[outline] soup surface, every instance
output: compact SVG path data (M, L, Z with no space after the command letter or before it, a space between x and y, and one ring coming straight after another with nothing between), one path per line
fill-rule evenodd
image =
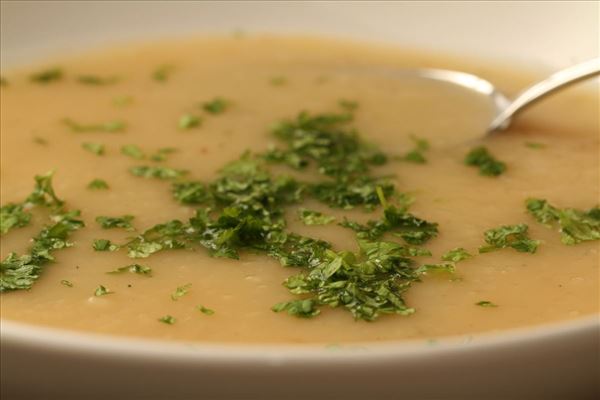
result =
M1 90L1 157L0 170L2 205L22 203L32 191L35 176L54 171L52 182L57 196L65 201L64 210L80 210L85 227L70 234L71 247L54 251L55 262L45 263L29 290L9 290L9 253L28 254L32 240L49 223L49 207L32 207L30 223L2 234L1 245L3 290L1 297L2 318L40 325L120 335L209 342L334 343L436 338L451 335L468 335L593 315L599 312L599 241L586 240L570 245L562 243L573 238L559 232L559 217L541 223L526 209L526 199L545 199L550 204L585 221L580 237L597 239L600 217L589 210L599 202L599 153L598 97L570 90L528 111L508 132L477 140L492 112L487 101L457 88L392 74L393 68L425 66L463 70L485 76L510 95L535 80L532 75L496 70L473 63L386 48L328 40L242 36L159 43L100 51L31 69L4 71ZM322 128L329 131L358 132L361 138L379 148L388 158L374 161L335 190L337 194L358 179L374 177L370 211L360 204L351 209L334 207L305 188L300 202L282 204L288 231L328 242L337 253L321 264L344 258L345 250L361 256L355 231L339 224L346 221L382 220L384 207L394 205L399 213L439 224L407 229L413 233L426 230L431 237L403 236L404 228L368 238L369 243L392 242L408 253L407 246L430 250L431 255L408 256L411 287L389 286L406 304L360 304L361 296L347 288L332 308L318 302L324 288L297 295L281 284L292 275L309 273L308 266L285 266L259 249L240 248L239 259L210 255L209 245L194 242L185 249L162 250L143 258L130 258L125 243L153 226L176 219L185 223L211 201L182 202L173 197L172 184L191 181L214 182L223 166L248 152L247 159L262 160L270 148L286 149L286 143L271 133L273 125L283 120L293 121L302 110L314 115L352 116ZM291 175L299 182L331 181L314 167L326 157L318 153L305 169L294 169L279 161L255 161L274 175ZM526 223L529 231L508 237L508 247L480 253L486 230ZM498 176L481 174L477 166L464 164L466 154L481 145L507 168L486 164ZM132 228L104 229L97 216L119 217L133 215ZM299 214L301 208L337 218L326 225L306 225ZM440 259L447 251L463 247L472 257L457 262ZM98 251L100 238L125 247L116 251ZM272 311L274 304L299 299L310 301L282 305L280 313ZM104 180L107 187L89 188L92 180ZM161 179L135 176L141 174L167 174ZM351 168L350 159L341 158L341 168ZM190 171L179 178L175 170Z

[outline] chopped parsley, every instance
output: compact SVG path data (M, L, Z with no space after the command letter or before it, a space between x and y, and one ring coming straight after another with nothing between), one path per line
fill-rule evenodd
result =
M19 228L28 225L31 219L30 209L36 206L42 206L50 208L53 211L59 211L64 202L57 197L52 186L53 171L42 175L35 176L35 185L31 194L21 203L10 203L0 207L0 234L4 235L14 228Z
M461 247L450 250L450 251L446 252L442 257L443 262L444 261L459 262L466 259L472 258L472 256L468 251Z
M525 146L532 149L542 149L547 147L547 145L543 143L535 142L525 142Z
M199 126L203 120L199 117L191 114L185 114L180 117L178 124L178 127L183 130L188 130L195 127Z
M122 121L112 121L104 123L90 124L84 124L80 123L68 118L62 120L63 124L67 126L70 130L76 133L83 133L106 132L110 133L115 132L120 132L126 129L126 124Z
M506 168L506 164L492 156L490 152L485 147L481 146L473 149L467 154L464 161L466 165L478 167L480 175L489 176L498 176L505 172Z
M538 240L533 240L528 237L528 226L525 224L519 224L515 225L506 225L498 228L487 230L484 234L484 238L487 245L479 247L479 253L485 253L505 248L512 248L520 252L535 253L540 243Z
M87 85L98 86L108 85L112 84L117 83L119 79L115 76L103 77L95 75L81 75L77 77L77 82Z
M587 241L600 240L600 208L597 206L586 211L570 208L565 208L561 209L551 205L547 200L531 198L526 201L526 207L528 212L539 222L548 226L558 225L562 243L569 245L573 245Z
M37 136L33 138L33 142L39 145L46 146L48 145L48 141L42 137Z
M110 294L113 294L114 292L102 285L100 285L95 289L94 296L99 297Z
M70 281L68 280L61 280L60 282L63 286L72 287L75 285Z
M125 229L130 231L134 230L134 229L131 223L135 216L129 215L125 215L120 217L114 217L100 216L96 217L95 221L104 229L109 229L120 228Z
M87 186L88 189L93 190L105 190L109 189L109 185L108 184L105 180L101 179L93 179Z
M430 148L429 142L425 139L419 138L413 135L410 135L411 140L414 142L414 148L401 157L401 160L413 163L419 164L423 164L427 162L427 160L423 154Z
M187 284L176 288L176 289L171 295L171 300L176 301L187 294L192 285L193 284L189 283Z
M153 154L149 157L152 161L161 162L166 160L168 155L176 152L177 150L176 148L168 147L164 147L166 148L161 148L159 149Z
M166 315L158 319L159 322L169 325L173 325L176 321L176 320L177 319L170 315Z
M161 65L153 71L152 75L152 79L159 82L166 82L170 77L174 69L175 68L171 65Z
M28 253L20 256L12 251L0 264L0 292L15 290L30 289L39 276L46 264L54 261L54 257L52 253L57 250L71 247L72 243L68 241L70 234L84 226L84 223L78 219L79 211L67 211L61 210L61 212L53 215L51 224L44 227L37 236L33 238L33 244Z
M127 106L133 103L134 100L132 96L119 96L114 98L112 102L114 106L120 107Z
M357 236L362 239L376 240L383 236L385 233L390 232L395 236L401 237L407 244L418 245L423 244L438 235L437 223L432 223L417 217L409 213L404 209L390 205L385 208L383 217L379 220L369 220L365 225L346 220L340 224L357 232Z
M127 272L145 276L149 276L148 277L152 275L152 269L149 267L138 264L132 264L121 267L120 267L112 271L109 271L108 274L118 274Z
M335 221L336 218L333 216L327 216L320 212L316 211L309 210L304 208L298 209L298 215L302 222L306 225L325 225Z
M279 312L286 311L290 315L305 318L310 318L320 314L320 310L317 308L317 304L315 300L311 299L307 299L303 300L296 300L285 302L281 302L273 306L272 309L275 312Z
M349 112L353 112L358 109L359 105L359 103L355 101L344 99L340 99L338 102L339 106Z
M85 142L83 143L82 144L82 148L96 155L100 156L105 154L105 146L102 144L86 142Z
M269 80L270 85L275 86L283 86L287 84L288 83L288 79L286 77L282 76L273 76L275 77L271 77Z
M130 172L135 176L146 178L155 178L163 180L177 179L182 177L187 174L187 171L165 167L149 166L136 166L129 169Z
M474 304L481 307L492 308L498 307L499 306L495 304L490 301L484 300L483 300L476 303Z
M58 81L63 78L63 73L62 69L56 67L45 70L41 71L30 76L31 81L36 83L45 84Z
M213 100L203 103L202 108L207 112L211 114L220 114L224 112L229 106L231 102L219 97L213 98Z
M135 159L140 160L145 158L145 155L143 151L137 145L129 144L130 145L125 145L121 147L121 153L125 155Z
M113 244L110 240L104 239L97 239L93 242L92 246L95 251L116 251L120 249L120 246Z
M202 313L206 315L212 315L216 312L214 310L207 308L206 307L202 305L198 305L197 307L196 305L196 309Z
M4 235L14 228L18 228L23 227L28 225L31 219L31 214L25 210L25 204L18 204L10 203L5 205L0 208L0 234Z
M206 185L201 182L195 181L186 182L174 183L172 189L174 198L178 201L184 204L203 204L208 202L212 197Z

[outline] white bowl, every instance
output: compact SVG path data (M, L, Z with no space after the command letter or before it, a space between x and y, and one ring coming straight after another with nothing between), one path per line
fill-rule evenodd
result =
M274 399L313 398L407 398L466 399L599 398L600 326L598 315L574 321L479 336L470 340L450 338L429 346L422 342L352 345L335 349L312 346L240 346L136 340L63 331L1 321L1 398L104 398L108 396L131 399L212 398ZM389 42L555 69L599 55L599 6L597 2L578 3L556 2L288 2L1 2L1 68L23 64L58 53L65 53L113 42L206 32L230 32L237 28L249 31L316 33Z

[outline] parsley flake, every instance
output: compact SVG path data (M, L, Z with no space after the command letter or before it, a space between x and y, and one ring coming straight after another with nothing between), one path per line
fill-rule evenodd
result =
M515 225L506 225L498 228L487 230L484 234L484 239L488 246L482 246L478 249L480 253L485 253L509 247L521 252L535 253L540 243L538 240L533 240L528 237L528 226L525 224L519 224Z
M56 68L51 68L34 74L30 76L30 80L36 83L45 84L58 81L63 78L63 73L62 69L55 67Z
M109 274L118 274L128 272L149 277L152 273L152 269L149 267L138 264L132 264L121 267L120 267L112 271L106 272Z
M94 296L99 297L110 294L115 294L111 290L102 285L100 285L95 289Z
M189 283L187 284L176 288L176 289L171 295L171 300L176 301L187 294L192 285L193 284Z
M335 221L336 218L333 216L327 216L320 212L316 211L309 210L304 208L298 209L298 215L302 222L306 225L325 225Z
M104 239L97 239L93 242L92 246L95 251L110 251L110 252L119 250L120 246L113 244L110 240Z
M176 320L177 319L170 315L166 315L158 319L159 322L169 325L173 325L176 321Z
M130 172L135 176L146 178L155 178L163 180L167 180L180 178L187 174L188 171L184 170L174 169L166 167L148 166L136 166L129 169Z
M74 285L71 281L67 280L61 280L60 283L64 286L69 287L73 287Z
M68 118L62 120L63 124L67 126L70 130L76 133L83 133L106 132L111 133L124 131L126 127L125 123L121 121L112 121L104 123L92 124L84 124L80 123Z
M485 147L481 146L473 149L467 154L464 161L466 165L478 167L480 175L489 176L498 176L505 172L506 168L506 164L505 163L494 158Z
M87 186L88 189L93 190L105 190L109 189L109 185L108 184L105 180L101 179L93 179Z
M119 79L115 76L103 77L95 75L81 75L77 77L77 82L87 85L97 86L110 85L118 82Z
M135 229L133 227L131 223L135 216L130 215L125 215L121 217L114 217L100 216L96 217L95 221L104 229L109 229L120 228L131 231Z
M125 145L121 147L121 153L125 155L135 159L140 160L145 158L145 154L144 153L137 145L129 144L130 145Z
M490 308L494 308L499 306L495 304L490 301L484 300L483 300L476 303L474 304L481 307Z
M197 307L196 305L196 309L202 313L206 315L212 315L216 312L214 310L207 308L206 307L202 305L198 305Z
M85 142L83 143L82 144L82 148L96 155L100 156L105 154L105 146L102 144L86 142Z
M558 225L562 243L568 245L574 245L582 242L589 241L600 240L600 208L597 206L586 211L569 208L560 209L551 205L547 200L531 198L526 201L526 207L528 212L539 222L548 226Z
M185 114L180 117L178 124L178 127L183 130L188 130L192 128L197 127L201 124L202 120L200 117L190 114Z
M461 247L450 250L450 251L446 252L442 257L443 262L444 261L459 262L466 259L471 258L472 258L472 256L468 251Z
M231 102L219 97L213 98L213 100L203 103L202 108L207 112L211 114L220 114L224 112L229 106Z

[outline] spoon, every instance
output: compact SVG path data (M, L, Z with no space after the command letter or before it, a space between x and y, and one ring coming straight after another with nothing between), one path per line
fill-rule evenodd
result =
M507 129L515 116L531 105L552 93L571 85L577 82L600 74L600 58L596 58L559 71L553 74L546 79L527 88L518 95L513 100L509 100L506 96L496 89L493 84L486 80L474 75L462 72L438 69L419 69L411 71L420 77L451 83L479 93L491 98L495 109L495 116L485 132L489 134Z

